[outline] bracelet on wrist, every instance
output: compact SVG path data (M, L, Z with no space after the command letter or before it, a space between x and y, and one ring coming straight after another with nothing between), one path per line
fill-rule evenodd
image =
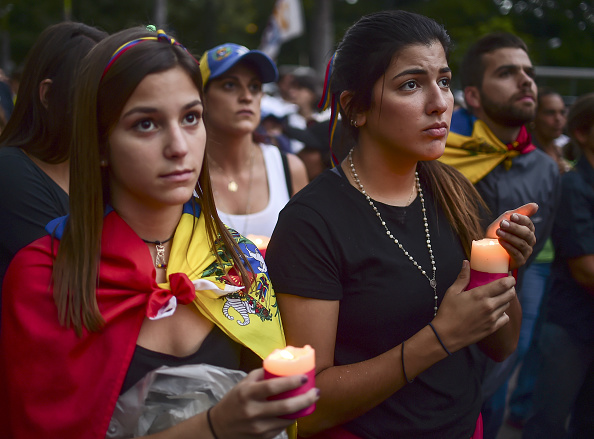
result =
M212 421L211 416L211 411L214 406L213 406L209 408L206 413L207 420L210 431L214 439L219 439L215 432Z
M407 376L405 368L404 355L404 346L405 342L403 341L401 345L401 357L402 369L404 377L407 382L407 383L412 384L414 380L414 377L411 381Z
M437 339L445 351L450 357L452 354L447 348L440 337L436 330L431 322L428 323L430 324L428 324L433 331Z

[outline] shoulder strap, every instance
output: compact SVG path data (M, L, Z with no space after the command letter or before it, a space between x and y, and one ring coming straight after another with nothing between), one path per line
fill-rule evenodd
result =
M284 151L280 150L282 161L285 177L287 187L290 198L293 194L293 187L290 169L289 168L287 155Z

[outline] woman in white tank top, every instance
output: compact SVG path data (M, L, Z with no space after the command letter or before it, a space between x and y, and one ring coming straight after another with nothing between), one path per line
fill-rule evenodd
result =
M223 222L243 235L271 236L280 211L292 195L306 185L308 181L305 167L298 157L288 153L285 161L277 146L260 144L254 141L253 135L260 122L260 105L263 83L275 81L278 74L274 63L265 53L227 42L205 52L200 62L205 91L205 123L207 131L207 155L217 210Z

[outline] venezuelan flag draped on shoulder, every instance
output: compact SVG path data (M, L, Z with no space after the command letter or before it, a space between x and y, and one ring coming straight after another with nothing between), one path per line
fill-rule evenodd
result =
M219 241L215 243L219 261L212 250L207 237L204 218L197 202L186 203L173 239L167 271L168 283L156 284L154 263L145 243L113 209L108 208L104 215L96 295L98 306L106 324L100 331L90 332L85 329L79 338L72 329L59 324L52 288L53 265L68 217L58 218L46 226L48 234L27 246L16 254L8 269L3 285L3 316L0 337L0 424L6 436L16 439L42 438L49 439L104 439L135 349L140 329L145 319L165 318L174 312L178 303L195 306L229 336L263 358L274 349L286 346L275 296L268 277L266 265L255 245L238 234L233 235L256 275L249 290L240 285L241 280Z
M194 285L196 293L194 303L201 313L215 323L231 338L244 345L263 358L275 349L285 347L285 339L275 296L267 272L267 268L263 258L255 244L230 228L230 232L247 258L256 276L249 291L241 285L241 278L226 255L225 249L221 241L214 242L221 264L219 263L210 249L206 234L204 215L199 216L196 226L192 204L187 203L174 237L167 269L167 277L174 273L186 273ZM159 285L166 289L171 289L169 283Z
M509 170L513 157L533 151L535 147L531 141L531 136L523 125L516 140L509 144L502 143L491 131L485 123L473 116L464 109L460 109L453 114L451 128L447 141L445 151L439 160L454 167L461 172L474 184L482 179L501 163Z

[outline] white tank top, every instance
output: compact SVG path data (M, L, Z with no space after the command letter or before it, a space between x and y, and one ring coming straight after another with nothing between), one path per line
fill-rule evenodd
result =
M279 212L286 204L290 197L288 190L280 151L277 146L261 144L259 146L263 153L267 176L269 193L269 200L268 204L262 211L245 215L236 215L224 213L219 209L217 209L220 218L224 223L244 236L251 234L269 237L271 236L277 221Z

